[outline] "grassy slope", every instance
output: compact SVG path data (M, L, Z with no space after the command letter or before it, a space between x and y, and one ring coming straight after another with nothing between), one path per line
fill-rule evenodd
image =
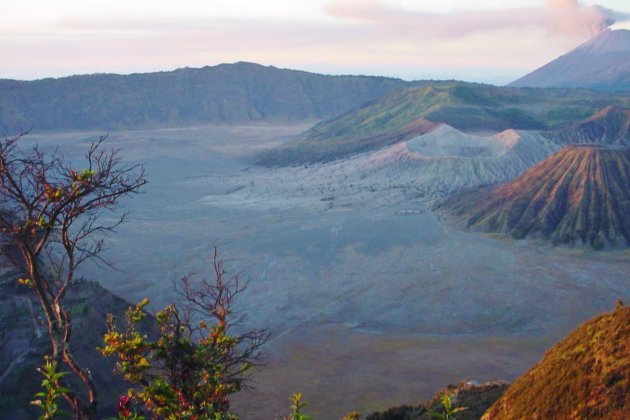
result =
M627 216L630 212L630 152L616 149L604 149L596 147L572 146L561 150L511 182L497 187L459 193L447 199L443 205L455 215L465 220L468 226L492 232L508 233L515 238L541 237L556 243L574 244L582 242L595 248L601 248L607 245L623 246L630 243L630 220Z
M332 160L346 155L380 147L422 134L434 127L436 123L444 123L466 132L489 131L498 132L506 129L551 130L567 127L585 119L611 104L623 107L630 106L630 99L623 95L615 95L576 89L524 89L500 87L460 82L434 82L393 93L340 116L320 123L305 133L301 141L282 149L268 153L262 157L261 163L268 165L279 165Z
M483 419L510 419L514 418L549 419L584 419L591 418L614 419L630 418L630 308L626 307L599 316L582 325L561 342L548 351L540 362L513 383L501 399L495 403L485 415Z

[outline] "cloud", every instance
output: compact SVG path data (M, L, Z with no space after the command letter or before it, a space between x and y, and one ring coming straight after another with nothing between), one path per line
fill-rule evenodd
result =
M435 13L405 10L388 4L381 0L334 0L324 6L323 13L333 17L354 21L358 24L368 24L386 31L394 31L410 33L420 36L460 37L474 33L493 32L509 29L528 29L535 28L544 30L549 34L583 39L598 33L617 22L630 20L629 15L596 5L583 5L579 0L547 0L545 7L524 7L508 9L498 9L482 11L476 10L462 10L449 13Z

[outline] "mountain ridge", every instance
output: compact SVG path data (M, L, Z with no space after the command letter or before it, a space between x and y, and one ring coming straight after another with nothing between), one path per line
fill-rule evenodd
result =
M329 76L295 70L290 70L244 62L197 68L184 68L171 71L123 75L107 73L41 79L33 81L0 80L0 130L7 133L30 128L46 130L65 129L94 129L101 130L259 121L280 121L285 122L323 119L342 113L385 94L412 85L412 83L397 79L372 76Z

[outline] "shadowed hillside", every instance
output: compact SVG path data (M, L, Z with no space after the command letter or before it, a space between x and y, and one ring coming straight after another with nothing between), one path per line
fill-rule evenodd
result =
M240 62L235 64L224 64L212 67L178 69L174 71L131 75L97 74L31 81L0 80L0 131L9 132L21 129L100 129L140 128L217 123L227 123L257 121L289 121L328 118L349 110L385 94L411 85L403 80L380 77L350 76L329 76Z
M484 415L484 420L505 419L587 419L591 418L612 419L630 419L630 308L620 308L612 312L601 315L585 323L558 344L548 350L540 362L514 382L507 391Z
M0 263L0 418L7 420L34 418L41 414L41 410L30 403L34 398L35 393L41 391L42 375L35 370L43 364L43 356L50 353L50 344L39 303L26 288L18 283L14 271L6 268ZM129 385L119 376L114 374L114 361L102 357L96 348L103 346L103 335L106 330L106 317L108 313L122 315L130 304L102 287L98 283L81 281L69 290L66 304L74 318L72 340L73 352L81 363L89 368L100 393L100 403L99 418L115 414L115 406L120 395L124 395ZM148 324L143 324L144 331L149 331Z
M443 204L455 215L464 219L469 227L494 232L508 233L515 238L538 237L550 240L554 243L575 244L583 243L596 248L611 246L628 246L630 238L630 151L600 146L569 146L556 153L511 182L497 187L459 193L451 197Z

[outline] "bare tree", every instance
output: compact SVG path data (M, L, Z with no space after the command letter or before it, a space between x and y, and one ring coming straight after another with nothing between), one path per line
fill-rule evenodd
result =
M18 270L28 277L19 281L30 287L37 297L46 320L52 359L65 365L85 385L82 392L67 391L63 394L77 419L95 418L97 410L97 393L89 371L78 364L70 348L72 321L70 312L64 306L64 298L75 281L77 268L90 258L105 262L100 255L104 248L104 237L124 221L125 215L106 220L99 217L106 211L115 211L121 198L137 192L146 182L142 165L122 166L117 150L103 150L104 136L91 144L86 153L83 168L72 168L61 152L45 153L37 146L24 150L18 146L25 133L16 136L0 139L0 243L3 252Z

